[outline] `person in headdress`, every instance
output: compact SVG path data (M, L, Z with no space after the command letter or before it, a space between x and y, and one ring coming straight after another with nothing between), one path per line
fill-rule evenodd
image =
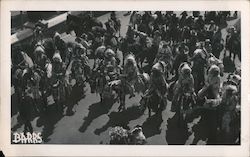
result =
M175 60L173 64L173 69L175 72L175 79L178 79L179 75L179 74L178 70L181 64L181 63L186 62L188 62L189 64L190 60L189 53L189 49L186 45L186 44L182 42L177 48L177 57L176 55Z
M195 50L192 58L191 59L191 60L193 64L192 69L192 73L194 77L195 83L195 92L197 92L204 86L205 80L205 67L207 62L206 61L207 56L206 53L203 49L202 43L198 42L197 44L196 42L196 50Z
M66 49L66 44L63 40L61 36L58 32L55 32L55 34L53 38L54 42L54 45L55 49L60 51L60 54L62 58L63 62L65 62L66 56L66 51L67 47Z
M180 65L178 70L179 76L174 86L173 97L172 102L171 111L175 112L178 114L182 113L181 112L181 111L185 111L193 108L196 103L196 96L194 88L194 79L192 74L192 70L187 62L185 62Z
M39 73L39 72L34 69L31 69L30 74L31 72L30 83L30 89L33 97L34 103L35 106L38 112L41 112L44 108L41 107L43 106L39 106L41 102L41 98L42 94L41 96L42 93L40 91L40 85L41 77Z
M164 102L166 99L167 92L168 88L168 85L165 79L164 72L165 67L165 63L160 61L153 65L151 72L150 78L150 82L149 89L145 91L144 97L150 97L153 92L157 92L156 93Z
M161 43L160 41L158 52L157 54L154 62L156 63L158 61L162 61L166 64L166 68L165 71L168 79L168 71L169 73L172 68L173 60L174 59L172 54L172 50L169 44L169 41L168 43L164 41L162 41Z
M220 137L221 141L220 142L225 144L229 144L236 143L238 139L239 141L240 135L239 137L240 133L240 103L239 99L240 95L236 85L229 84L224 87L222 96L221 101L219 105L219 115L220 127L219 125L220 133Z
M126 76L126 80L129 90L129 94L130 92L131 97L136 95L134 93L135 91L134 86L138 77L139 72L135 58L132 54L128 54L130 55L126 56L124 63L124 73Z
M206 82L207 85L211 85L212 86L212 90L215 98L217 98L219 95L221 87L220 74L220 68L218 66L214 65L213 65L209 68Z
M147 59L149 66L152 67L157 53L159 48L159 45L161 41L161 36L159 31L155 31L154 34L153 40L149 39L151 38L146 38L146 42L150 45L150 49L149 47L150 52L148 52Z
M107 48L104 54L103 66L104 68L104 74L106 75L106 79L107 81L114 80L116 77L118 73L117 64L117 60L116 60L114 51L110 48Z
M53 98L60 112L63 110L63 106L66 99L66 90L68 86L67 82L65 78L66 74L66 70L64 65L63 67L62 57L61 59L60 52L57 50L54 54L52 60L52 76L51 80L52 92Z
M200 14L196 22L197 26L198 26L197 29L202 30L200 29L204 29L205 23L205 22L202 16Z
M189 93L191 96L194 92L194 79L192 75L192 70L188 64L189 63L185 62L181 64L178 70L179 75L178 80L176 84L175 92L177 95L180 94Z

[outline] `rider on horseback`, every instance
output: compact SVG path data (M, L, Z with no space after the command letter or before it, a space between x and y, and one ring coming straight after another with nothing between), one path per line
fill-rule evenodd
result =
M108 82L117 78L118 71L117 66L117 62L116 60L114 51L110 48L108 48L105 52L104 56L103 65L103 70L104 74L106 77L106 81L108 81Z
M167 99L166 98L167 91L168 89L168 85L165 79L164 75L165 63L161 61L162 62L157 62L157 63L153 65L152 70L150 77L150 84L149 88L145 93L144 97L150 97L153 92L156 92L159 97L163 100Z
M171 47L170 49L169 43L162 41L161 43L160 41L158 52L155 59L155 62L162 61L166 64L166 71L165 69L166 74L166 78L168 78L168 73L172 68L173 57Z
M192 105L196 104L195 100L194 83L194 79L192 73L192 71L188 63L185 62L181 64L178 70L179 74L179 77L175 85L174 90L174 95L172 103L173 108L171 109L174 111L179 111L181 106L184 107L188 107L189 109L193 107ZM189 104L179 104L181 99L182 98L187 98L185 102ZM184 103L183 101L182 103Z
M131 97L135 96L134 92L135 92L134 86L138 76L139 71L137 65L135 58L132 54L130 54L125 58L124 73L126 76L126 82L128 86L130 95L131 95Z
M63 111L63 106L66 104L64 104L66 101L66 94L69 94L68 87L69 87L66 80L65 73L65 69L63 65L63 64L59 51L56 51L54 55L53 54L52 63L52 76L51 80L52 86L52 92L53 98L55 102L55 103L60 111Z

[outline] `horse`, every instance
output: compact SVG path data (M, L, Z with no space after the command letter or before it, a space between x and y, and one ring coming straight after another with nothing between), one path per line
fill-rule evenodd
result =
M141 92L142 93L146 91L147 85L149 81L149 76L145 73L140 73L136 62L135 57L133 54L129 54L125 57L124 61L124 65L123 70L120 75L119 75L117 80L111 81L109 84L112 90L113 89L118 95L120 105L119 109L121 110L125 108L125 96L128 94L130 94L130 98L134 96L135 96L135 92L139 93Z
M137 30L138 26L140 25L142 21L142 17L137 11L133 11L130 17L129 24L131 25L133 29Z
M44 63L40 65L36 65L34 70L38 73L38 76L39 74L41 78L39 83L42 99L43 102L45 107L46 108L48 104L47 98L51 93L51 88L50 83L52 75L52 63L48 60L44 58Z
M171 111L176 112L176 113L178 117L178 126L181 127L186 127L187 125L187 115L189 110L196 106L196 95L194 91L194 80L192 75L192 71L188 63L185 62L180 65L178 70L179 74L179 78L178 79L172 86L170 91L173 90L172 92L174 93L172 100L172 104Z
M148 108L149 116L151 116L151 110L152 110L158 114L160 113L160 111L164 110L167 104L166 98L168 93L168 88L169 88L168 84L165 79L164 72L165 68L164 67L164 62L160 61L160 62L155 63L152 68L149 83L148 89L146 90L140 100L141 107L144 111L147 107Z
M61 54L57 52L53 55L52 66L52 74L50 83L51 87L52 95L56 106L60 113L61 112L62 112L64 108L64 106L67 101L65 101L69 98L70 92L70 85L68 80L66 79L68 78L66 74L67 74L65 69L62 65L62 60L60 55Z
M195 49L194 56L192 58L193 63L192 70L192 74L194 78L194 86L195 92L197 92L204 86L205 80L205 67L207 66L207 62L205 58L204 57L202 49L197 49L196 51Z
M96 26L103 27L103 25L101 21L100 21L96 18L89 16L91 15L86 14L78 16L69 14L67 16L66 23L67 27L67 31L65 32L69 33L73 30L76 34L77 37L79 37L84 33L86 34L92 31L92 27Z
M230 59L232 55L233 56L233 60L235 63L235 59L237 55L240 61L241 59L241 45L240 34L238 33L232 32L235 30L231 30L231 33L230 31L226 38L226 49L230 51L229 52Z
M155 63L161 61L163 61L164 62L166 66L165 67L165 77L167 80L169 76L169 72L170 73L172 69L173 61L174 60L172 50L169 44L168 45L165 41L161 41L159 45L158 52L156 55L154 63L155 61Z
M71 115L72 113L73 115L73 108L75 104L79 104L78 103L84 95L84 88L86 85L86 83L90 77L88 72L89 72L89 67L87 67L88 69L88 71L86 69L86 65L83 64L81 59L77 58L73 58L70 63L66 70L65 78L68 85L66 88L68 88L69 98L67 102L68 102L67 114ZM75 78L75 83L73 86L71 82L73 78L74 80Z
M120 32L121 34L120 28L121 30L121 22L116 16L115 12L113 10L110 15L110 19L111 21L110 22L114 23L112 24L114 28L116 31L117 32L119 33L119 37L121 36Z
M52 58L56 49L55 44L53 38L45 38L40 41L36 41L35 39L32 43L33 44L33 48L34 48L32 52L33 52L33 54L34 58L33 58L35 62L39 62L38 57L41 57L41 55L46 55L51 61L52 59ZM42 53L44 54L41 54Z
M156 91L155 91L148 97L141 96L140 102L139 102L143 111L144 110L147 108L148 108L148 112L150 118L151 114L152 111L156 113L157 114L159 114L163 109L165 105L165 104L164 100L160 97Z

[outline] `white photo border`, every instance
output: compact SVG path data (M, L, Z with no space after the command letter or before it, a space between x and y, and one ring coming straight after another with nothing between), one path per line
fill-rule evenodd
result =
M249 1L193 1L145 1L141 0L129 1L95 1L68 1L60 0L50 1L6 0L0 2L1 26L1 41L1 57L0 55L1 78L0 91L1 89L0 118L1 133L0 136L0 147L6 156L235 156L249 156L249 128L250 120L249 111L249 97L250 81L249 77L250 71L250 48L249 31L250 26ZM222 10L241 11L241 22L242 60L241 64L242 82L241 101L242 105L241 112L241 145L237 146L222 146L218 145L214 146L209 145L205 146L189 146L185 145L181 146L167 145L147 145L139 146L135 145L131 146L97 145L53 145L49 144L35 145L15 145L11 144L11 102L10 69L11 61L10 52L11 40L10 11L19 11L21 10L44 10L63 11L61 10L78 11L82 10L97 11L111 10L118 11L145 10L178 11L192 11L196 10L203 11L217 11Z

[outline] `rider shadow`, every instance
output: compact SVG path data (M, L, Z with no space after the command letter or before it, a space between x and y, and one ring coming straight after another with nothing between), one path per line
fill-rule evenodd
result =
M196 144L200 141L206 141L206 144L209 145L214 145L219 144L217 140L218 136L218 135L215 130L217 129L213 129L211 128L216 128L216 124L215 119L216 117L215 112L207 110L201 110L200 112L201 116L202 114L201 119L197 125L194 125L192 129L194 133L194 137L195 137L192 144Z
M18 113L19 109L18 106L19 108L19 103L17 98L17 94L15 93L11 95L11 117L12 117Z
M11 100L12 105L11 109L12 110L16 111L17 113L13 114L13 111L11 111L13 115L13 116L17 114L19 112L19 113L16 118L17 120L16 124L11 128L11 131L15 132L16 131L20 128L21 128L24 123L24 116L23 118L20 114L20 110L22 106L21 104L17 103L17 99L14 99L10 98L13 99ZM39 114L36 110L34 106L33 105L31 109L30 107L28 111L25 112L28 114L30 113L31 117L30 117L29 121L33 121L35 118L39 116ZM12 101L13 100L16 101L15 102L15 103ZM12 108L14 106L16 107Z
M168 128L166 131L166 140L169 146L170 145L184 145L189 136L188 137L188 133L187 129L183 128L178 125L178 117L176 113L173 117L174 118L169 119L168 122L167 128Z
M161 133L160 127L162 122L163 122L162 115L160 114L155 114L152 116L147 118L147 119L142 125L143 132L146 138L148 138Z
M84 90L84 86L81 85L79 86L75 84L72 88L71 94L70 94L67 102L68 104L67 112L66 115L68 116L72 116L74 114L73 109L76 106L74 105L78 105L80 101L86 97L86 91Z
M91 124L93 120L101 116L102 115L107 114L112 107L114 103L113 104L112 100L106 100L110 103L105 103L105 104L100 102L92 104L89 108L89 113L87 117L84 117L84 123L82 125L79 129L80 132L85 132L90 124Z
M195 137L192 143L192 145L193 145L197 144L200 140L205 141L206 141L206 139L208 135L208 130L206 126L205 125L204 121L202 121L197 125L195 125L192 129L194 133L194 137Z
M49 105L47 108L45 113L41 115L37 121L37 127L39 127L44 126L42 132L43 141L46 142L47 142L51 139L47 138L52 134L53 134L53 131L55 127L55 125L62 117L63 119L63 114L59 112L58 113L57 106L55 105Z
M135 120L139 118L143 113L140 107L141 106L132 106L121 112L112 112L108 115L109 117L109 121L101 128L95 130L94 132L96 135L100 135L103 131L104 132L110 127L120 126L124 128L125 129L130 129L128 125L131 120Z

